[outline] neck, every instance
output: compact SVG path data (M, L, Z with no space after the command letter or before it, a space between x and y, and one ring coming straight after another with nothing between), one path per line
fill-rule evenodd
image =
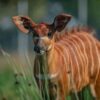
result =
M55 42L54 44L53 42L52 47L48 52L47 57L48 66L49 74L52 75L57 76L59 72L59 69L57 67L58 53L56 50L55 46Z
M55 67L57 58L56 53L57 53L54 46L56 45L53 43L50 49L45 53L44 54L39 56L38 59L39 57L40 67L40 72L37 76L39 79L44 80L46 76L47 79L53 79L57 78L57 77L59 74L58 68L56 66Z
M52 42L48 49L47 54L47 58L48 60L53 57L54 53L54 42Z

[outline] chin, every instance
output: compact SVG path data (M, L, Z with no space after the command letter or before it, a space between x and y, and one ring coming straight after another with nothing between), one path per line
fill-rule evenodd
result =
M46 52L44 50L40 50L40 54L42 55Z
M42 55L46 52L43 50L39 50L41 51L34 51L36 55Z

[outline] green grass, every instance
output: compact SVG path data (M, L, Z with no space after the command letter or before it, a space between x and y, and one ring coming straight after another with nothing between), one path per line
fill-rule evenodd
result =
M39 92L38 88L34 82L35 81L31 78L32 77L28 75L27 77L27 75L23 76L22 73L18 73L18 75L14 73L15 72L11 69L7 68L8 69L2 69L4 70L0 71L0 100L3 100L3 98L6 98L6 100L42 100L41 98L41 94ZM79 100L92 100L92 98L90 92L88 88L86 88L83 90L84 91L79 94L80 98ZM76 99L74 94L71 94L73 95L67 97L68 100L71 100L72 97L72 100L78 100Z
M40 92L35 81L33 74L33 69L28 57L26 56L25 55L27 62L27 67L22 64L18 63L16 63L16 60L10 55L4 51L2 49L2 52L3 56L1 57L0 58L2 58L4 62L4 66L2 63L1 65L2 61L1 59L0 64L0 100L42 100L42 97Z
M19 73L20 74L16 74L10 69L6 69L1 72L0 73L0 100L2 100L2 98L7 98L7 100L41 100L41 99L37 86L35 86L35 84L33 80L32 80L30 76L23 76L23 75Z
M41 93L38 88L33 75L32 65L30 63L29 59L26 57L28 65L28 67L26 67L16 63L9 55L5 54L4 55L4 59L6 64L4 64L6 65L1 67L5 67L0 69L0 100L46 100L42 98ZM83 89L82 92L78 93L78 97L77 99L75 94L71 94L65 98L68 100L93 100L89 87L87 87ZM42 60L46 58L42 58L41 63L43 62ZM46 66L44 63L42 66L44 65ZM46 86L45 86L46 88L48 87ZM49 97L48 100L50 100Z

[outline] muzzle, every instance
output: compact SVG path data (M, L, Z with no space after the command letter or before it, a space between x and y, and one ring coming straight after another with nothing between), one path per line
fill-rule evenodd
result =
M34 51L38 54L44 54L45 51L44 48L43 48L39 46L35 45L34 47Z

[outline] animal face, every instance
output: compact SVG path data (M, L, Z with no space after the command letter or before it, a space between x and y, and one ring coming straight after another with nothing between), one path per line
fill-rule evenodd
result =
M59 32L63 30L66 24L70 21L71 17L71 15L65 14L61 14L57 16L56 16L53 23L52 24L42 23L37 24L30 19L29 17L23 16L15 16L13 17L13 21L15 24L20 30L21 31L24 33L29 34L27 33L32 33L33 35L34 51L37 53L43 54L45 52L49 50L52 46L53 37L55 32L57 31Z
M51 46L52 38L49 36L50 32L49 28L45 25L47 24L39 24L34 27L33 36L34 50L36 53L42 54L47 51L48 51Z

